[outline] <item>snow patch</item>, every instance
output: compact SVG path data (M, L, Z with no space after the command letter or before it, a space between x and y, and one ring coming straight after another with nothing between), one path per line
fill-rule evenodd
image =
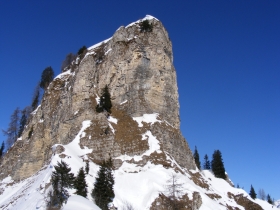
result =
M144 18L139 20L135 22L133 22L126 26L125 28L131 27L132 26L145 20L150 20L154 19L158 21L160 21L158 19L150 15L146 15Z
M143 126L142 122L149 123L151 123L151 125L155 123L156 122L161 122L161 121L157 119L157 118L159 114L158 113L154 113L152 114L145 114L141 117L133 117L133 120L137 121L139 127L143 127Z
M117 124L118 120L115 118L111 116L109 116L108 121L113 123L116 124Z
M154 152L161 153L159 142L156 138L155 135L154 137L150 131L147 131L146 133L142 135L142 140L147 140L148 142L149 148L146 152L141 155L127 156L129 155L122 155L118 157L115 158L117 159L121 159L123 161L134 159L135 161L139 161L142 160L143 156L148 156L152 154Z
M86 210L101 210L100 208L91 201L81 196L77 195L73 195L69 197L67 202L62 208L62 210L79 210L77 209Z
M107 55L112 49L111 48L105 52L105 55Z
M120 105L127 103L127 100L126 100L122 102L121 101Z
M66 71L58 75L54 78L54 80L59 79L64 79L62 78L68 75L72 74L71 71L72 70L67 70L69 71Z
M99 104L100 100L100 97L96 95L96 98L95 99L97 104Z
M170 124L170 123L165 120L164 121L165 123L170 126L174 128L174 126Z
M42 104L38 105L36 109L32 112L31 113L32 115L36 114L37 111L41 105Z
M13 177L9 176L5 178L4 178L1 183L6 184L13 182L12 178Z
M115 133L115 131L112 125L111 124L110 122L109 125L109 126L113 133L114 135Z
M106 44L110 39L111 41L111 37L107 39L92 46L88 48L88 51L92 50L102 45L102 44Z

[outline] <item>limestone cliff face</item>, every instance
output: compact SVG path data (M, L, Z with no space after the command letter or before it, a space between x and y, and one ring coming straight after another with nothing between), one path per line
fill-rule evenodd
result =
M2 161L0 179L10 174L14 180L18 180L29 177L47 163L53 153L59 153L63 152L63 146L53 152L52 148L53 144L66 144L72 141L79 131L84 120L91 120L91 125L85 131L80 143L81 147L87 147L94 150L88 155L92 161L99 162L111 156L116 167L120 166L124 160L119 157L125 154L129 156L140 155L149 149L148 141L143 141L142 136L145 132L151 132L159 141L161 153L154 153L143 157L141 161L130 158L129 161L142 165L149 161L173 168L172 157L181 166L191 169L195 169L195 165L189 148L179 129L180 125L178 95L175 69L173 63L172 45L167 33L161 22L150 16L145 17L153 26L152 32L140 32L140 20L125 27L120 27L110 39L89 48L86 54L81 55L61 74L51 83L45 93L40 106L33 113L22 135L22 140L18 140L5 156ZM113 106L112 111L112 117L118 120L116 124L110 121L105 113L96 113L95 107L102 88L109 86ZM144 123L141 128L134 118L153 113L157 113L157 123ZM27 136L33 130L31 138Z

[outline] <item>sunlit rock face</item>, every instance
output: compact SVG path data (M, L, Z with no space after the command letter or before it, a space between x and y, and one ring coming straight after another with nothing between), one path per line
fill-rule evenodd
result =
M1 161L1 170L0 179L10 174L14 180L20 180L31 176L49 162L50 158L53 154L63 153L63 147L52 148L54 144L69 144L79 132L83 121L90 120L90 124L81 135L80 148L88 147L92 151L88 156L91 161L98 163L111 157L116 168L120 167L125 160L140 165L145 165L148 161L158 164L162 164L166 167L175 167L172 161L173 157L182 168L195 169L194 161L190 150L180 131L178 92L175 69L173 63L172 45L167 32L160 21L150 16L124 27L120 27L111 38L91 47L63 70L65 71L56 77L45 92L40 106L33 113L22 135L22 140L18 140ZM98 113L94 110L105 84L109 87L113 106L111 116L105 113ZM152 32L141 32L141 23L147 19L153 27ZM149 140L156 138L156 149L151 149L154 144Z

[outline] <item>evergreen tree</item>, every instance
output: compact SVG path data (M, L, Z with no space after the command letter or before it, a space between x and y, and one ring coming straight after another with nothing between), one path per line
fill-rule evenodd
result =
M86 175L87 174L89 173L89 162L87 160L85 168Z
M204 157L204 165L203 166L205 170L210 170L211 169L210 162L208 158L208 157L207 153Z
M225 169L224 166L222 158L222 155L220 151L219 150L215 150L212 157L211 166L212 170L214 174L217 178L221 178L226 179Z
M93 189L91 194L97 205L103 210L107 210L108 208L108 204L112 201L115 196L113 188L114 182L114 178L112 172L112 161L110 157L109 161L103 163L100 168L97 175L96 180L94 184L94 189Z
M143 32L152 32L153 28L153 25L148 22L150 21L147 20L145 20L141 22L140 25L140 31Z
M269 194L267 196L267 201L269 204L273 204L273 202Z
M42 73L41 77L40 86L42 89L46 90L49 85L52 81L54 77L54 72L52 68L53 67L47 67Z
M32 137L33 133L33 124L32 126L28 133L28 139L30 139Z
M13 145L16 140L18 136L19 126L19 121L20 109L18 108L16 108L10 118L10 121L9 126L7 130L2 130L3 134L6 136L7 136L6 144L7 148L5 149L8 149Z
M257 194L256 194L254 189L252 185L251 186L249 194L252 199L256 199Z
M85 179L85 173L83 167L82 166L79 171L74 183L74 186L76 190L76 194L84 197L87 197L87 188L88 186Z
M96 107L96 111L99 113L104 111L108 111L106 112L111 113L111 106L112 108L111 98L107 84L103 90L102 89L102 94L100 98L99 104Z
M27 112L26 114L27 110L25 109L24 108L21 112L21 116L19 128L18 135L19 138L22 134L22 133L24 130L27 120Z
M0 158L4 155L4 151L5 145L3 140L0 150Z
M84 46L80 48L77 54L79 55L83 54L86 50L87 52L87 47L85 46Z
M200 158L199 160L199 155L196 145L195 148L194 155L193 155L196 165L199 170L201 169Z
M31 106L32 107L32 111L34 111L37 107L39 103L40 91L40 85L39 82L34 91L34 93Z
M68 165L68 164L61 160L61 163L57 162L57 166L54 166L55 170L52 174L51 179L52 184L53 188L54 195L57 199L59 205L60 205L68 199L69 195L69 194L66 188L73 188L75 178L73 174L74 173L70 173L71 169Z

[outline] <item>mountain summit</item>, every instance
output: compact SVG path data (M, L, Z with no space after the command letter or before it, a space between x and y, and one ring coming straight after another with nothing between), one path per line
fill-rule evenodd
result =
M86 178L89 191L87 199L91 200L90 194L100 164L111 157L113 161L115 182L114 188L115 196L110 208L126 209L130 205L137 209L167 209L166 204L169 198L168 180L175 177L180 184L180 193L176 193L176 199L185 205L182 209L245 209L249 206L258 209L263 209L252 200L244 190L234 188L224 180L216 178L208 171L200 171L196 168L192 154L186 141L180 131L178 92L175 69L173 65L172 45L167 32L159 20L147 14L145 18L118 29L111 38L83 50L71 64L64 68L63 72L54 79L45 91L41 103L32 114L22 135L9 150L1 160L0 189L0 209L45 209L47 194L51 187L50 180L51 174L58 161L63 160L70 166L73 173L77 175L79 169L89 163L90 170ZM83 200L72 195L69 203L83 202ZM102 102L110 99L110 107L103 108Z

